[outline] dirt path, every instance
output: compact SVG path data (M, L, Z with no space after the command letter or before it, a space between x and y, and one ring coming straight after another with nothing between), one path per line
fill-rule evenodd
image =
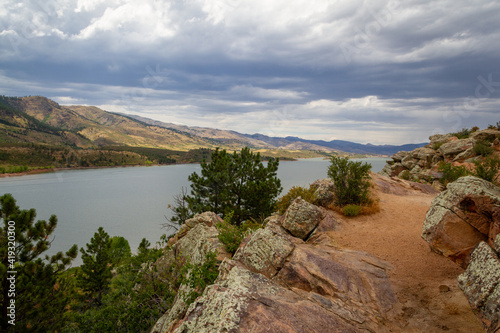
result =
M344 218L340 227L330 235L338 246L364 251L388 262L394 267L389 271L389 277L400 302L403 306L401 318L405 324L404 332L460 332L467 333L484 332L480 322L472 312L466 299L457 284L457 277L463 270L455 264L442 256L431 252L426 242L420 237L425 216L435 194L425 194L418 191L410 190L404 195L377 192L380 199L381 211L371 216L361 216L354 218Z

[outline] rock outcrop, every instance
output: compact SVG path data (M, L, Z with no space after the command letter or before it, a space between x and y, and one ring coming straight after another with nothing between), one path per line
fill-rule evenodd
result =
M470 263L464 273L459 276L458 280L459 286L463 291L469 302L473 311L482 321L488 333L493 333L500 332L500 234L496 239L495 247L491 247L486 242L481 242L472 253Z
M441 135L437 134L429 137L430 142L427 146L416 149L410 152L401 151L393 155L381 172L381 174L392 177L398 177L403 179L424 182L433 183L436 188L441 187L438 181L443 175L438 171L438 166L440 162L448 162L454 164L472 163L478 156L474 148L479 143L491 147L495 150L500 150L499 137L500 139L500 131L495 129L488 129L471 133L468 138L460 139L450 134Z
M422 236L429 244L432 250L450 259L466 269L458 278L458 283L468 300L473 311L482 321L488 333L500 332L500 189L487 181L470 176L461 178L450 184L445 191L436 196L427 214L423 229Z
M187 308L180 297L176 299L172 309L159 320L153 329L152 333L181 332L329 332L391 332L399 308L399 304L388 280L386 271L389 267L386 263L363 252L335 248L325 234L335 228L336 218L323 209L298 199L289 208L283 216L272 216L268 218L266 227L255 231L244 239L233 258L225 257L219 267L219 275L214 284L210 286ZM217 230L210 225L213 215L208 214L206 218L190 221L191 227L183 236L172 242L169 252L182 250L199 259L209 249L221 251L221 244L214 240ZM187 250L188 244L201 245L201 250Z
M449 258L464 268L469 264L471 252L479 242L484 241L493 246L496 237L500 232L500 188L480 178L468 176L449 184L447 189L435 197L427 214L423 229L422 236L429 244L432 250Z

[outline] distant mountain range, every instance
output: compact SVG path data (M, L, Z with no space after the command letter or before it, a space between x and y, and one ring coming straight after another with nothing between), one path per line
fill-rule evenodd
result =
M360 144L348 141L334 140L329 142L320 140L308 140L295 137L278 138L259 134L248 135L232 131L198 127L191 127L162 122L138 116L108 112L92 106L62 106L51 100L41 96L19 97L0 96L0 144L17 143L31 143L84 148L115 146L158 148L185 151L192 149L221 147L230 150L237 150L247 146L253 149L310 150L324 153L339 152L379 155L390 155L402 150L409 151L426 144L410 144L401 146Z

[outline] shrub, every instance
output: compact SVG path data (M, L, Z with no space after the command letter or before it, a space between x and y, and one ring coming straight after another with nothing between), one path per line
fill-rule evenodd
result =
M463 128L461 131L453 133L449 133L453 136L457 137L459 139L464 139L469 137L472 132L470 129Z
M410 180L411 176L410 171L408 170L403 170L403 171L399 173L398 177L405 180Z
M205 261L202 265L194 265L189 262L184 265L183 269L185 273L183 283L189 286L191 289L189 293L182 295L187 306L189 306L197 297L201 295L207 286L212 284L218 276L216 253L210 251L206 254Z
M486 180L490 182L495 182L498 174L500 170L500 158L491 156L486 158L481 161L474 161L475 167L474 175L478 177Z
M474 151L476 155L480 155L484 157L488 156L492 154L494 150L488 142L477 142L474 147Z
M368 203L370 202L370 193L369 172L371 169L371 165L367 163L349 161L347 157L342 158L335 156L331 156L331 163L328 169L328 175L333 181L335 185L336 204L342 207L349 204L354 204L358 205Z
M458 178L469 175L471 173L463 166L454 166L450 163L441 162L438 167L438 171L442 172L442 176L440 179L441 183L446 186L448 183L456 181Z
M446 142L435 142L432 147L432 149L437 150Z
M259 228L260 224L251 221L247 221L243 223L239 226L231 223L231 219L234 213L228 213L225 218L223 222L218 223L216 226L219 232L218 238L224 245L226 249L229 253L234 254L240 245L243 239L251 232Z
M361 211L361 206L357 205L346 205L343 209L343 215L353 217L359 215L359 214Z
M298 186L293 186L288 192L287 194L280 198L278 200L276 204L276 208L279 214L283 214L293 201L300 196L304 200L310 203L313 203L315 199L314 190L312 187L307 188Z

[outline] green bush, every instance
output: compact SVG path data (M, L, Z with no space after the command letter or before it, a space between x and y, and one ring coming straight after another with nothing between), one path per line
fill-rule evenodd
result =
M346 216L353 217L359 215L359 214L361 210L361 206L357 205L346 205L343 209L343 215Z
M435 142L432 147L432 149L437 150L446 142Z
M405 180L410 180L411 176L410 171L408 170L403 170L403 171L399 173L398 177Z
M367 163L357 162L350 161L347 157L342 158L335 156L331 156L331 163L328 169L328 175L333 181L335 185L334 192L336 196L336 204L342 207L349 204L354 204L358 205L363 204L370 203L370 192L369 173L371 169L371 165Z
M443 183L443 185L447 185L448 183L456 181L458 178L469 175L471 173L463 166L454 166L450 163L441 162L438 167L438 171L442 173L442 177L440 179L441 183Z
M461 131L453 133L449 133L453 136L457 137L459 139L464 139L469 137L472 132L472 130L464 128Z
M251 232L259 228L261 226L256 223L251 221L247 221L238 226L232 223L231 220L233 213L229 213L225 217L223 222L218 223L216 226L219 232L218 238L224 245L228 253L234 254L240 245L243 239Z
M278 200L276 204L276 209L279 214L283 214L293 201L300 196L304 200L310 203L313 203L315 199L314 190L312 187L307 188L298 186L293 186L288 192L287 194L280 198Z
M494 150L488 142L477 142L474 147L474 151L476 155L480 155L484 157L488 156L492 154Z
M218 270L217 266L216 253L210 251L206 254L205 261L202 265L194 265L188 262L183 267L184 272L186 272L183 283L189 286L191 289L189 293L182 295L188 307L197 297L198 297L202 294L206 287L214 282L218 276Z
M500 170L500 159L496 157L491 156L479 161L474 161L475 167L474 175L478 177L486 180L490 182L495 182L497 177Z

